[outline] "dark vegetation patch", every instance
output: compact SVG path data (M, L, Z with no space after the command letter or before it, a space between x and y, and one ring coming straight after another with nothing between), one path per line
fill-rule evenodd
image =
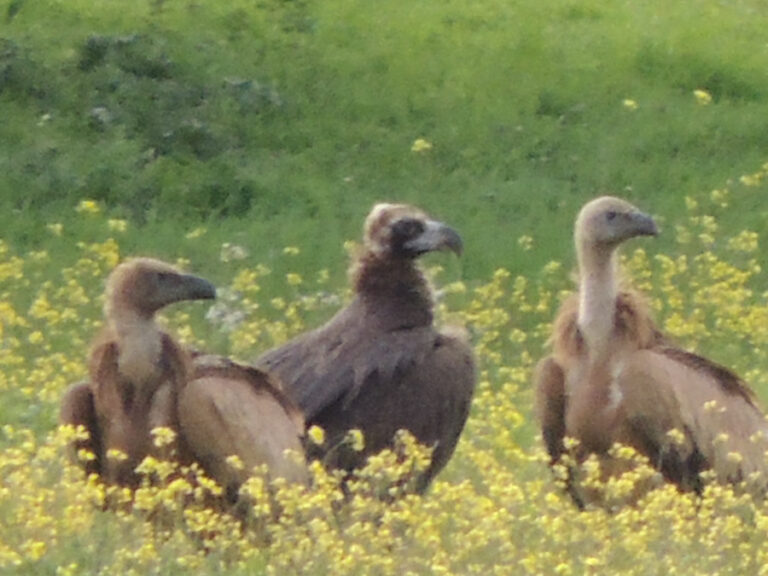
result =
M767 156L768 79L764 72L764 11L748 3L704 7L694 2L630 4L536 2L496 3L394 2L384 11L375 4L304 0L215 3L146 1L127 5L14 1L6 3L6 23L0 34L0 223L8 239L25 247L44 247L51 239L39 231L50 220L81 226L73 209L82 198L98 200L111 216L124 218L143 230L135 249L165 251L166 235L155 230L178 227L177 237L202 223L219 236L243 236L265 259L285 244L306 245L318 266L345 266L338 240L358 237L362 218L376 200L401 200L420 204L459 227L468 242L462 273L475 279L503 264L525 272L548 260L573 258L568 245L573 215L586 198L603 193L621 194L658 214L680 212L684 196L702 194L760 166ZM765 210L746 213L741 227L765 230ZM524 234L535 237L535 251L522 252L515 239ZM714 98L709 106L698 105L692 93L702 88ZM430 141L432 149L419 153L410 148L418 137ZM636 111L622 105L625 98L637 102Z

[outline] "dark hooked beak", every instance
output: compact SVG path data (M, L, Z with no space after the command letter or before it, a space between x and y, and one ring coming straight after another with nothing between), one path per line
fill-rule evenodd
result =
M182 284L185 287L186 295L183 299L188 300L195 300L216 299L216 289L214 285L204 278L193 275L186 274L181 276Z
M214 299L216 296L216 289L214 285L204 278L189 274L173 274L163 278L161 287L160 304L163 306L176 302L191 300L201 300Z
M650 215L640 212L636 212L631 215L631 217L635 227L636 235L639 236L658 236L659 232L658 228L654 220Z
M434 251L449 250L460 256L463 250L463 243L461 237L456 230L441 222L432 220L427 220L425 224L425 229L419 236L405 243L405 248L419 254Z

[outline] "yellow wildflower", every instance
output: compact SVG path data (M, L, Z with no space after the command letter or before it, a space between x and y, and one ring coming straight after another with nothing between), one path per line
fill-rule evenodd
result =
M90 214L97 214L101 212L99 205L95 201L91 200L81 200L75 209L77 213Z
M235 455L231 455L226 458L226 462L228 466L230 466L233 470L240 471L244 470L245 466L239 456Z
M702 89L698 89L693 91L694 96L698 104L704 106L710 104L712 101L712 97L710 93Z
M197 227L191 231L186 234L185 237L187 239L194 239L203 236L207 231L208 230L204 227Z
M123 219L108 219L107 223L109 230L117 232L125 232L127 228L127 221Z
M175 431L167 427L156 427L151 430L154 445L159 448L167 446L171 444L175 441L177 435Z
M293 286L297 286L301 284L303 280L300 274L294 273L287 273L286 276L286 280L289 285Z
M411 151L415 153L423 153L432 149L433 146L431 142L423 138L418 138L412 143Z
M364 435L360 429L352 429L347 433L347 437L353 450L358 451L362 451L365 444L364 439Z
M523 235L518 238L517 242L523 251L530 251L533 246L533 238L528 235Z
M128 458L126 454L120 450L112 448L107 451L107 459L113 460L117 462L124 461Z
M321 446L325 441L325 433L323 429L319 426L313 425L307 431L307 435L312 442L316 445Z
M622 102L623 107L628 110L633 111L637 109L638 105L636 101L632 99L624 99Z

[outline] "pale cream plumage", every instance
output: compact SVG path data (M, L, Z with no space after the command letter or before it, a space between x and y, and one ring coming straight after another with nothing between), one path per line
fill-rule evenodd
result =
M538 364L535 376L537 414L542 426L542 433L553 464L561 460L566 451L564 437L572 437L580 443L573 456L577 462L595 453L603 464L607 476L624 469L607 453L616 441L631 446L645 456L664 478L685 490L701 490L701 473L710 469L719 482L733 484L762 495L768 483L766 453L768 446L768 425L747 385L729 370L705 358L673 346L655 327L646 304L637 292L619 289L616 248L630 237L657 234L653 220L622 199L603 197L586 204L580 213L575 226L575 241L579 265L579 293L565 302L557 316L552 341L553 353ZM580 505L601 501L599 493L582 488L573 477L568 489Z

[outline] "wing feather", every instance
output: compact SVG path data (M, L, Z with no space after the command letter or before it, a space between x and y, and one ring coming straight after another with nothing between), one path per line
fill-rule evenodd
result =
M564 441L566 431L565 420L566 404L565 377L561 366L551 356L539 361L534 374L535 400L535 409L537 417L541 425L544 443L552 463L557 462L565 450Z
M71 461L80 464L88 474L100 472L101 435L98 425L90 382L81 382L69 386L62 397L59 415L59 423L63 425L83 426L90 437L72 443L68 448L68 454ZM78 455L81 450L86 450L92 454L94 459L83 463Z
M748 403L756 406L756 395L740 377L727 368L706 358L694 353L670 346L666 346L655 349L660 353L675 361L679 362L688 366L692 369L703 373L711 378L725 393L740 396Z
M283 383L286 392L299 406L308 422L336 401L347 407L355 399L363 388L373 382L389 382L423 359L436 335L431 325L383 332L361 322L351 305L322 328L301 336L281 347L268 352L255 361L256 366L276 375Z
M667 458L666 465L671 471L673 464L687 468L683 476L691 481L701 469L711 468L720 482L735 483L747 481L766 486L768 477L760 479L755 475L764 475L766 471L766 451L768 447L768 423L753 401L751 391L730 372L707 360L687 352L666 347L661 349L637 351L622 369L619 382L624 398L627 422L636 428L641 426L648 441L655 445L662 459Z
M267 385L254 385L253 375L245 373L235 378L231 369L216 374L209 368L204 376L199 377L189 383L180 394L178 406L180 427L185 444L212 477L230 491L237 489L252 472L255 466L266 465L271 478L280 477L292 482L306 482L306 470L297 457L302 453L301 442L302 427L297 424L297 415L286 410L284 401L277 396L275 390ZM241 470L233 466L228 461L229 456L237 456L243 464ZM294 456L285 452L292 451Z

